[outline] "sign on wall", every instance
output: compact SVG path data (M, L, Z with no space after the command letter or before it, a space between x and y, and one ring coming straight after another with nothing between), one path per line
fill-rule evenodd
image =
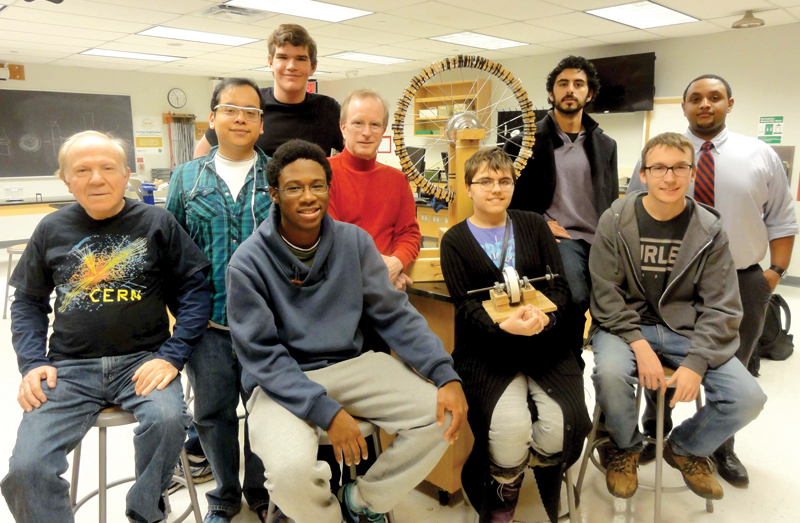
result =
M784 123L784 116L763 116L759 118L758 129L758 139L764 142L774 144L780 144L782 138Z

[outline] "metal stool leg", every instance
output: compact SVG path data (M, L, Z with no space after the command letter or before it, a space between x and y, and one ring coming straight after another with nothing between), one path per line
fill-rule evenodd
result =
M664 409L665 395L659 391L657 398L657 419L656 442L656 465L655 488L655 498L654 523L660 523L661 519L661 506L662 484L664 433Z
M567 494L569 510L569 515L570 523L580 523L580 518L577 509L576 501L575 496L575 492L573 489L573 477L571 468L567 468L566 472Z
M72 478L70 485L70 506L74 511L76 507L80 465L81 451L81 445L80 441L73 451Z
M9 253L8 266L6 282L5 291L4 308L3 315L3 319L7 319L7 309L9 297L9 286L10 288L9 282L12 271L12 262L13 254Z
M99 427L99 482L98 489L99 511L99 523L106 523L107 483L106 469L107 449L107 436L105 427Z
M202 517L195 486L186 450L182 446L181 455L181 460L187 485L187 489L189 493L192 510L194 514L195 523L202 523Z
M582 486L589 460L592 453L600 418L600 408L599 403L596 403L593 415L593 424L592 429L588 437L581 464L576 488L579 495L582 491Z

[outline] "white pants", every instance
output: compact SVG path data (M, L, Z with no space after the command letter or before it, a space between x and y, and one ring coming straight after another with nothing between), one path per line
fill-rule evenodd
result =
M397 437L363 477L358 478L355 487L370 510L379 513L388 512L428 475L449 446L443 437L452 420L449 413L443 426L438 426L436 418L437 387L419 376L402 361L383 353L367 352L356 358L322 369L306 372L306 376L325 387L330 397L341 403L349 414L372 422ZM266 472L266 487L276 505L297 523L341 523L341 513L337 500L331 494L329 484L331 476L330 466L325 461L317 461L318 436L316 426L297 417L274 401L258 387L248 403L251 448L263 461Z
M490 458L498 467L505 468L517 467L528 460L530 447L545 457L563 451L563 414L558 404L531 378L520 373L515 376L499 399L493 412L489 432L489 448ZM532 422L528 402L528 394L532 397L538 411L538 421Z

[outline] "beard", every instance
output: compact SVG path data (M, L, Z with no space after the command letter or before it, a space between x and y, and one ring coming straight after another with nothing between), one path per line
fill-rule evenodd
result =
M563 114L574 114L579 112L583 110L587 103L586 100L581 100L576 97L570 97L570 101L574 101L574 105L572 107L568 107L564 105L565 98L563 98L559 101L554 104L554 108Z

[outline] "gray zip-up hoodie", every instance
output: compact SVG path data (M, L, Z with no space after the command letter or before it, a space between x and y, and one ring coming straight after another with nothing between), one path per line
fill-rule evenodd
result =
M691 349L681 364L703 376L709 367L715 368L732 358L739 346L738 330L742 315L737 275L719 213L714 209L695 202L689 224L665 290L659 301L659 311L667 327L691 340ZM592 334L601 328L630 343L643 338L640 329L640 313L648 306L641 281L640 239L634 201L645 192L641 191L616 201L600 218L589 261L593 287L590 310L593 319Z

